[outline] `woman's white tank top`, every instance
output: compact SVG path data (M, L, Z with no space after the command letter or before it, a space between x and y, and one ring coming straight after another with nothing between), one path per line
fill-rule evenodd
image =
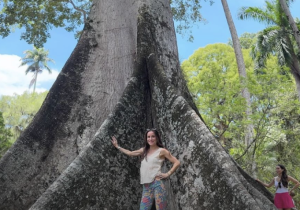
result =
M143 184L149 183L153 182L156 176L161 173L161 169L164 159L159 158L160 152L162 148L159 148L153 153L149 155L147 155L147 159L145 158L142 160L140 170L140 183Z
M276 177L274 178L275 182L276 193L284 193L289 192L288 189L289 188L284 187L282 183L281 184L281 188L279 187L279 183L276 179Z

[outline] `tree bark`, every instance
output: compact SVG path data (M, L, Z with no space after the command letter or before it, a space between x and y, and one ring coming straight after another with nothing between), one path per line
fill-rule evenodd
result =
M298 96L299 102L300 100L300 64L296 54L293 47L292 42L289 36L287 35L285 38L287 42L288 46L290 50L291 60L289 64L290 69L293 76L295 80L296 85L296 89ZM284 28L283 30L285 30Z
M247 121L251 121L251 117L252 113L251 106L250 93L246 85L247 76L246 71L244 60L239 40L233 20L231 15L229 7L227 3L227 0L221 0L227 21L230 31L233 43L233 47L235 52L238 69L239 74L242 87L243 87L242 91L242 95L244 98L246 102L246 117ZM254 134L253 133L254 127L252 123L248 124L245 130L245 144L247 147L252 143ZM254 153L250 160L251 162L251 166L250 170L255 177L256 175L256 170L255 155Z
M38 73L38 69L35 73L34 71L34 84L33 93L35 93L36 86Z
M300 49L300 32L292 16L288 7L287 2L286 0L279 0L279 1L281 5L281 7L285 14L293 31L296 42L298 46L299 51Z
M126 27L125 31L130 31L134 34L127 34L131 38L113 43L125 35L118 29L116 34L109 34L111 46L104 42L100 45L101 38L95 41L94 37L99 37L96 32L101 24L94 20L87 24L79 43L50 92L40 112L26 131L1 162L0 168L1 188L7 194L1 193L0 209L29 209L33 210L72 209L101 209L105 210L126 209L138 209L141 195L141 187L139 183L139 159L126 157L112 146L110 141L112 134L117 137L121 146L133 150L141 147L144 130L148 127L155 127L160 130L166 146L182 163L180 169L167 181L168 203L168 210L209 209L221 209L270 210L275 208L271 201L273 196L250 177L232 160L203 123L188 91L180 69L175 35L169 0L140 0L134 9L136 1L101 1L92 8L113 11L108 22L118 18L127 23L131 16L138 17L138 22L129 22L136 26L130 30ZM113 71L115 77L123 80L124 87L118 84L119 80L111 77L112 88L119 87L122 92L116 102L94 100L94 94L100 93L108 87L92 85L91 82L103 82L105 74L109 74ZM85 122L86 117L96 117L90 113L98 113L98 119L87 120L86 127L92 134L80 136L87 143L80 146L80 153L74 148L74 134L65 128L78 128L78 122ZM121 55L126 41L132 43L137 52L123 59ZM121 66L126 73L133 72L128 78L124 78L124 72L116 67L117 59L111 62L105 60L112 57L126 61L128 66ZM19 166L23 167L22 175L24 184L13 176ZM48 176L47 186L33 186L30 192L26 192L27 186L38 183L43 184ZM66 152L65 157L56 150L57 145ZM102 59L107 62L96 64L92 63ZM30 171L38 174L31 180ZM44 172L39 167L53 169ZM18 204L12 202L18 194ZM78 113L82 115L80 120L75 120ZM65 164L58 165L63 157ZM99 109L105 113L99 117ZM111 115L104 111L111 109ZM36 197L29 199L30 193ZM125 8L132 9L128 13L120 11L129 11ZM61 141L55 136L64 137ZM42 119L48 123L43 126ZM59 168L61 172L51 171ZM100 52L106 59L99 57ZM119 17L113 15L119 11ZM114 53L108 54L112 48ZM115 95L113 91L108 96ZM12 164L19 165L13 168Z
M295 80L296 85L296 89L298 96L299 102L300 100L300 76L299 71L300 73L300 67L299 62L295 53L294 52L294 51L291 52L292 60L292 61L290 65L291 72Z
M48 95L43 105L32 122L12 147L0 161L0 174L1 180L0 203L3 209L26 209L46 190L76 157L95 134L108 115L114 108L129 81L134 68L134 61L136 57L137 15L137 1L133 0L121 1L102 1L95 1L91 9L89 20L76 47L61 72ZM123 8L127 8L125 13Z

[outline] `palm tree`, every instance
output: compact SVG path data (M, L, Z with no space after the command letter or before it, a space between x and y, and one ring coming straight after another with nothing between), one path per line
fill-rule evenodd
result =
M274 2L265 1L266 5L265 9L254 7L243 7L239 13L239 18L242 19L252 18L260 22L265 23L269 26L262 31L258 33L257 41L256 45L252 48L252 54L256 64L256 68L260 68L264 67L268 57L271 55L276 54L278 58L278 62L281 66L285 65L289 67L292 74L294 78L296 83L299 100L300 100L300 67L298 58L294 49L292 31L287 18L281 7L279 0L277 0Z
M46 68L50 74L52 72L48 65L48 62L54 62L52 59L48 58L48 54L50 53L42 48L35 48L31 51L32 50L27 50L23 53L26 55L22 59L21 58L22 62L20 66L24 66L25 65L30 64L27 68L25 72L25 74L29 74L27 73L32 72L34 73L33 78L30 83L29 86L29 88L34 84L33 94L35 91L38 73L42 73L43 69Z
M295 21L294 20L290 12L289 8L288 1L284 0L279 0L279 1L281 5L282 9L284 12L288 20L293 31L296 42L298 46L299 51L300 49L300 32Z
M242 91L242 95L244 98L246 102L247 107L246 108L246 116L249 122L252 114L251 106L250 93L248 89L245 84L247 77L245 64L239 40L236 30L227 2L227 0L221 0L225 14L226 18L230 31L231 35L237 63L239 76L241 79L241 83L243 87ZM251 123L246 126L247 127L245 131L245 144L247 147L251 146L251 145L253 141L253 124ZM255 156L255 152L253 152L253 156L251 158L251 172L255 177L256 171Z

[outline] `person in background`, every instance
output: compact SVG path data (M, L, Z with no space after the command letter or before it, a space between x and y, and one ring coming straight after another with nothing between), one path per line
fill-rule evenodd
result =
M294 190L300 186L298 185L300 185L298 181L292 177L287 175L287 171L284 165L279 164L276 166L276 170L277 176L273 178L269 184L267 184L257 179L255 180L257 181L266 187L270 187L274 185L275 185L276 191L275 195L274 202L275 205L278 210L290 210L295 207L291 196L290 195L293 191ZM288 182L290 182L290 181L294 183L294 187L289 191L288 188Z
M290 195L292 198L293 203L295 206L294 196L297 195L293 192L291 192ZM298 210L296 209L298 208L295 207L291 208L291 210Z
M142 198L140 204L140 210L150 210L152 206L153 199L155 199L156 210L162 210L166 209L167 205L166 192L163 180L167 178L172 175L179 166L180 162L173 156L171 154L168 150L164 148L158 132L156 129L148 129L145 134L144 141L144 147L134 151L130 151L119 146L116 138L112 136L112 144L123 153L130 156L141 156L142 158L140 172L140 182L143 186ZM171 169L166 173L162 173L161 170L162 165L165 159L169 160L173 165Z

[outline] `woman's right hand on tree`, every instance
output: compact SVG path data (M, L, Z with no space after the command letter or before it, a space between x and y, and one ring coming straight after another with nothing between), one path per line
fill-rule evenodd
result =
M111 141L113 145L117 148L118 147L118 143L116 138L113 136L112 135L112 140Z

